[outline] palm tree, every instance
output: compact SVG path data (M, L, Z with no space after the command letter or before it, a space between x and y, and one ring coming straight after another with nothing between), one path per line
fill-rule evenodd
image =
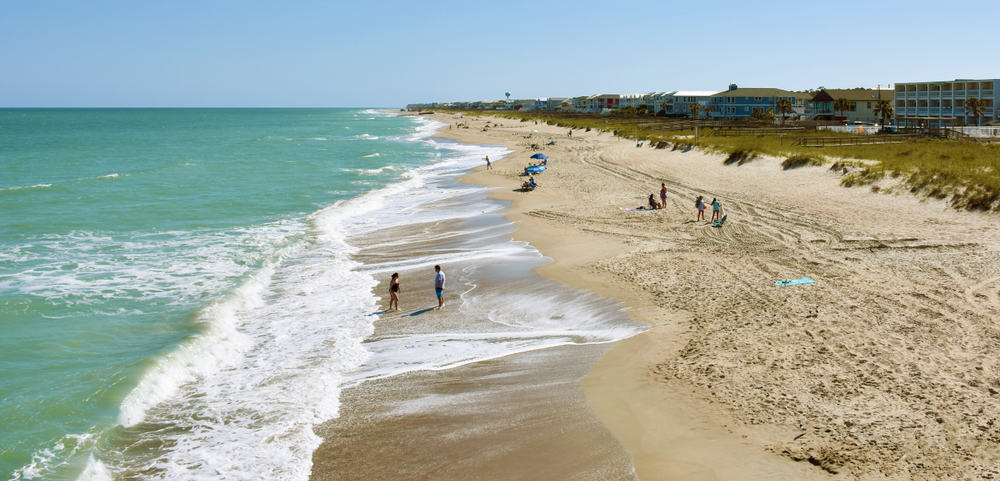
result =
M985 103L980 99L976 97L969 97L965 102L966 116L971 116L975 118L977 126L979 126L985 109Z
M782 118L782 126L787 116L793 112L793 106L790 100L786 98L781 98L776 101L775 106L777 111L781 114Z
M845 98L839 98L834 101L833 107L835 111L839 112L843 118L843 113L850 110L850 101Z
M875 105L874 112L876 115L880 116L881 120L881 126L885 127L887 118L892 117L894 113L894 109L891 102L887 100L878 100Z
M705 116L706 119L709 119L712 113L715 111L715 107L713 105L709 105L704 108Z
M702 106L697 102L692 102L689 106L690 117L691 119L695 119L700 111L701 111Z

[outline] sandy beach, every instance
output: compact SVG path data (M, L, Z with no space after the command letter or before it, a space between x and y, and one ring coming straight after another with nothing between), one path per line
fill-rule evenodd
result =
M518 228L513 237L529 242L554 261L537 269L540 275L623 302L634 319L650 325L648 332L618 343L601 357L581 382L589 405L633 460L637 477L646 480L738 479L994 479L1000 476L1000 367L997 356L1000 341L1000 228L995 215L954 211L942 202L919 199L905 192L889 194L839 186L839 175L822 166L783 171L777 159L762 158L741 166L725 165L722 156L695 151L656 150L606 133L574 131L547 125L493 118L503 126L482 131L486 119L437 114L432 117L448 124L438 135L461 142L506 146L514 152L489 171L480 168L463 181L491 186L490 197L512 202L505 214ZM548 171L536 177L541 187L532 193L517 192L532 144L541 145L550 158ZM720 199L729 221L721 229L695 219L694 198ZM649 194L658 192L662 181L669 191L665 209L653 212L625 212L620 208L644 205ZM816 284L780 287L774 281L810 276Z

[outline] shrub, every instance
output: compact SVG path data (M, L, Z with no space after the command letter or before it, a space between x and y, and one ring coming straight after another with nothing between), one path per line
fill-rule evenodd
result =
M739 166L754 160L760 156L752 150L746 149L740 149L732 152L729 155L724 161L725 165L737 164Z
M800 155L793 155L781 163L784 170L787 170L809 165L818 166L823 165L823 161L808 155L798 154Z

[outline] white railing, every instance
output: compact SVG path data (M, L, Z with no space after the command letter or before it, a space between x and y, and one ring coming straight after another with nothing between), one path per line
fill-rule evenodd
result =
M880 129L878 125L873 126L865 125L843 125L841 126L817 126L817 130L825 130L843 133L847 133L861 135L872 135L877 134Z
M980 138L1000 138L1000 127L977 127L973 126L971 127L951 127L950 129L960 132L971 137Z

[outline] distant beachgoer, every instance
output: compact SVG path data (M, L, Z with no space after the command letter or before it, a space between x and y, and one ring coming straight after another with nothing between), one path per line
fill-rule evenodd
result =
M699 195L696 199L696 203L695 201L697 211L698 211L696 220L700 220L704 221L704 211L706 207L702 196Z
M663 205L655 201L655 194L650 194L648 199L649 207L652 210L662 209Z
M439 304L436 309L440 310L443 306L443 293L445 286L445 273L441 269L440 265L435 265L434 269L436 273L435 280L435 289L436 295L438 299Z
M661 183L660 195L661 203L664 207L666 205L667 191L664 183Z
M717 199L713 198L712 204L713 214L712 221L721 220L720 215L721 205Z
M390 286L390 297L389 310L399 311L399 299L398 295L400 291L399 274L394 272L391 277Z
M537 188L538 185L536 183L532 175L530 178L529 176L529 186L533 189Z
M486 168L487 170L491 170L491 162L488 156L489 155L485 156Z
M572 135L572 130L569 130L568 135L570 138Z

